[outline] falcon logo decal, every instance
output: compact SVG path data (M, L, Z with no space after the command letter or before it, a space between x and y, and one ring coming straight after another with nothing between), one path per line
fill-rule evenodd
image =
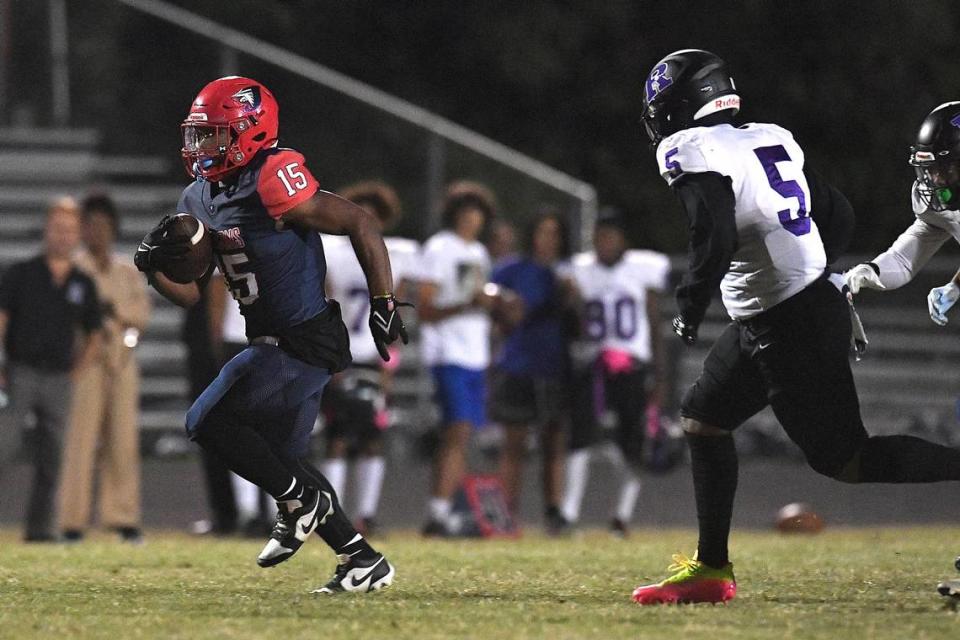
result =
M230 97L245 110L243 111L254 111L260 106L261 100L260 89L256 85L242 89Z

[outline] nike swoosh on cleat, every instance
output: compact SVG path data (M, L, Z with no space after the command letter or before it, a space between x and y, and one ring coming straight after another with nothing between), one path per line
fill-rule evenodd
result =
M382 556L381 557L359 581L355 576L350 576L351 584L353 588L358 588L365 582L369 581L374 571L384 559Z

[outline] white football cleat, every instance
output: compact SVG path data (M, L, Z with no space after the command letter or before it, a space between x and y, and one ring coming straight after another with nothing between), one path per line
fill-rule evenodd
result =
M375 558L366 562L360 561L346 554L338 554L338 566L334 576L326 585L311 592L315 594L333 594L346 592L365 593L381 590L391 585L395 574L395 569L382 554L377 554Z

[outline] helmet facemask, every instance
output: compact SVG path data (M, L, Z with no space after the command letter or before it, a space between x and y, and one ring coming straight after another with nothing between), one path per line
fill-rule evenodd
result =
M920 198L929 208L935 211L941 211L960 208L960 158L956 158L952 152L946 151L936 156L932 151L914 150L911 154L910 163L915 169L918 184L917 191Z
M227 124L212 124L201 121L188 119L181 125L182 139L181 155L187 172L193 177L198 179L222 181L227 178L243 164L246 157L238 145L239 135L250 128L250 123L245 119L240 119Z

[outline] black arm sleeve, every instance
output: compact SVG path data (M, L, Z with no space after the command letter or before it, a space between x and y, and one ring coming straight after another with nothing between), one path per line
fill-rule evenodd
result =
M689 224L689 248L688 269L676 291L676 298L681 315L687 323L697 325L702 321L713 295L729 268L731 259L737 247L737 233L735 217L735 199L729 178L714 172L687 175L674 185L674 189L688 218Z
M824 247L828 264L832 264L845 252L851 241L855 225L855 214L852 206L844 195L837 189L831 185L819 174L806 167L804 171L810 190L812 202L810 204L811 215L820 233Z

